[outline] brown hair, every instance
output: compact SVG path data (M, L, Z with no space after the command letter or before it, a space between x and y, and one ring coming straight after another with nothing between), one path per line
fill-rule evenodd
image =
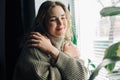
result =
M67 19L67 29L65 35L65 39L67 40L71 40L72 35L71 28L71 22L70 15L68 10L64 4L58 1L46 1L43 3L42 4L39 9L38 12L37 17L36 15L35 21L33 25L34 26L32 26L34 31L38 31L42 34L46 35L47 31L46 26L45 27L46 20L48 16L49 12L48 14L49 9L55 6L61 6L65 12Z

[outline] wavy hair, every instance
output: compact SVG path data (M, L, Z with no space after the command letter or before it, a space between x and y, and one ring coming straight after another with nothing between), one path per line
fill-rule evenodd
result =
M44 1L46 2L42 3L38 11L38 13L36 17L32 26L32 30L35 31L37 31L44 35L46 35L47 31L46 24L45 26L46 22L46 21L48 17L50 8L57 6L61 6L65 12L65 13L67 20L67 29L65 35L65 39L67 40L71 40L72 34L71 25L71 21L70 14L68 10L64 4L58 1Z

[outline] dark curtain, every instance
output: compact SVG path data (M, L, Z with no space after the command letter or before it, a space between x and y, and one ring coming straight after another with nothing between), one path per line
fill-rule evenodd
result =
M6 55L5 53L6 59L6 74L7 74L6 76L7 80L12 80L13 71L17 60L20 53L20 50L19 45L23 37L23 36L27 31L29 29L32 22L35 16L35 11L34 0L6 0L6 11L5 18L6 16L5 21L5 45L6 43L5 47Z
M0 80L5 80L5 68L6 70L5 61L5 0L0 0Z

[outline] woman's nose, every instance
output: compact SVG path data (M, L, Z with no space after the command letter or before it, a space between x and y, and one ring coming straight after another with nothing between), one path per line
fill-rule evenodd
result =
M62 25L62 20L60 19L57 20L58 25Z

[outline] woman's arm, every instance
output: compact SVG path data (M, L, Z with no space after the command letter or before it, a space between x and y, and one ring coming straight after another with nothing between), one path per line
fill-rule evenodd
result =
M78 59L75 58L79 56L79 51L76 46L72 45L68 43L66 45L65 43L64 50L63 52L59 51L57 52L56 50L56 53L54 50L54 47L53 49L48 47L47 47L49 51L48 50L48 54L54 54L54 51L55 52L55 54L57 53L57 54L56 58L53 57L54 60L55 58L55 60L56 64L55 62L56 67L60 70L62 77L66 80L72 80L70 79L75 80L87 80L87 70L83 63L82 64L82 60ZM36 47L35 46L38 48L41 49L41 48L45 49L39 45L41 44L42 45L43 45L45 44L37 43L35 43L37 44L33 46ZM44 40L42 41L46 41L45 43L48 41ZM38 37L37 35L36 38ZM30 45L32 46L34 45Z
M72 80L70 79L77 80L87 80L88 76L88 73L86 68L84 64L83 65L83 61L79 58L78 57L80 56L80 52L76 46L74 44L66 43L63 50L64 50L64 52L60 52L60 53L56 62L57 67L58 67L61 72L64 79L67 80ZM67 54L69 55L66 55Z
M49 80L47 79L51 80L55 79L56 80L61 80L61 78L60 71L59 73L57 68L52 66L50 63L50 59L49 55L46 55L46 53L40 51L39 49L35 48L29 48L25 47L22 52L16 65L13 77L13 80Z
M59 50L53 46L50 40L51 39L49 39L45 36L42 35L38 32L32 32L30 36L30 39L28 41L28 46L31 47L35 47L47 53L48 54L50 54L54 59L58 59L57 58L59 54ZM74 57L78 57L80 55L79 51L76 46L70 43L66 43L64 47L64 52L67 53L68 53L68 55L74 58Z
M62 75L63 79L68 80L87 80L88 76L87 77L88 73L87 75L87 70L82 61L82 60L74 58L71 57L62 52L61 51L56 62L56 65L60 71Z
M33 47L37 48L46 53L50 55L54 58L56 59L57 58L59 54L59 50L53 46L50 40L51 39L49 39L45 36L42 35L38 32L31 32L30 39L28 41L28 45L29 47Z
M58 55L55 54L59 54L59 52L56 48L55 49L52 45L49 39L46 37L39 35L38 36L40 37L35 38L37 37L32 36L32 41L28 41L28 43L31 42L33 42L32 45L25 44L25 47L24 47L22 52L16 65L15 70L13 77L13 80L49 80L47 79L52 80L61 80L61 76L59 70L58 72L58 68L52 66L50 62L51 60L50 54L51 55L53 56L54 54L54 59L57 58ZM39 48L37 47L38 45L39 47Z

